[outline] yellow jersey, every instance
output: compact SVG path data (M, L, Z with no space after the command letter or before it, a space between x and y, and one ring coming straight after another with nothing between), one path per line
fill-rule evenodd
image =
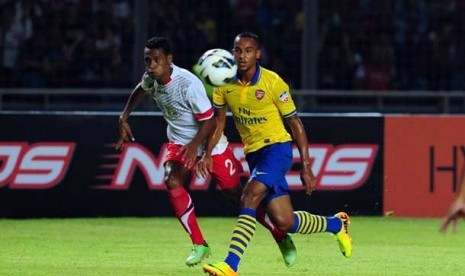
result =
M289 90L289 86L283 81L279 75L274 72L259 66L257 62L257 69L251 82L249 83L242 83L237 76L232 82L225 86L215 88L213 95L213 105L217 108L222 108L227 105L232 113L235 124L244 145L244 154L256 151L268 145L284 142L291 141L291 136L285 128L283 119L294 115L297 111Z

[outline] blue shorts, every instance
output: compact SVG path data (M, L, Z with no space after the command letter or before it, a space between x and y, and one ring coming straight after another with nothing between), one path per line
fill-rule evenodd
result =
M292 151L292 146L291 142L286 142L284 143L278 143L267 146L255 152L250 153L246 155L246 158L251 174L250 180L256 180L264 184L267 188L267 193L261 204L267 205L272 199L280 196L289 194L288 184L285 177L286 174L291 167L293 158Z

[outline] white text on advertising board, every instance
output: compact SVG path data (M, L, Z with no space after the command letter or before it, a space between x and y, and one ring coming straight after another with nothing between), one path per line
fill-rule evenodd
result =
M312 169L317 179L318 184L317 190L352 190L361 186L368 178L378 150L378 145L374 144L342 144L337 146L330 144L311 144L309 147L309 152L312 163ZM134 174L137 169L141 171L150 190L160 190L165 189L163 182L163 159L167 152L166 144L162 146L157 157L142 145L134 143L125 146L120 155L114 156L117 164L114 164L115 160L109 160L110 164L105 164L107 168L115 167L113 175L103 175L99 177L102 179L109 179L110 183L98 186L98 188L124 190L130 186ZM300 179L300 173L298 169L292 169L285 175L291 190L298 190L303 189ZM249 175L249 169L243 153L243 148L241 144L235 143L230 145L235 155L243 165L245 177ZM206 179L194 177L189 185L189 190L205 190L209 188L211 178ZM293 146L294 165L300 165L300 159L297 147Z

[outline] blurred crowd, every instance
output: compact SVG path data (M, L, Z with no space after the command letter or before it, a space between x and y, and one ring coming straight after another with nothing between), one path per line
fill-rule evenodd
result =
M318 12L318 41L317 88L322 89L401 90L463 90L465 85L465 67L463 62L465 53L465 38L463 34L465 26L465 0L320 0ZM133 86L133 59L135 23L140 14L136 14L135 1L127 0L0 0L0 88L11 87L53 88L60 87L110 88L115 87L129 88ZM294 88L301 88L301 44L304 25L303 0L147 0L147 36L161 35L168 36L174 47L174 60L177 65L190 69L204 51L213 48L231 49L234 35L245 30L250 30L259 34L263 42L262 64L276 71Z
M320 46L319 75L319 88L324 89L402 90L434 91L441 90L452 91L465 90L465 66L464 62L465 48L465 0L357 0L331 0L319 2L320 25L319 40Z
M150 2L149 34L157 34L167 36L173 43L175 50L175 62L187 68L193 65L204 51L213 48L223 48L231 51L235 35L246 30L255 32L259 35L262 42L262 56L261 61L262 65L277 71L291 84L300 85L300 68L299 64L303 23L303 1L268 0L160 0Z
M130 1L122 0L99 1L85 0L0 0L1 19L0 30L0 47L1 53L0 62L0 87L31 87L38 88L61 87L119 87L128 86L126 75L130 75L131 65L131 50L133 38L133 17Z

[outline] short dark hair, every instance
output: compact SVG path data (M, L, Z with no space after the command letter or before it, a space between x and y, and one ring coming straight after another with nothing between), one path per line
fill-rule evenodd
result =
M149 49L162 49L165 54L167 55L172 54L170 44L167 38L163 37L153 37L149 39L148 39L146 43L145 47Z
M261 47L261 45L260 40L258 35L252 32L246 31L247 32L243 32L237 35L236 38L252 38L254 40L256 44L258 49L262 48Z

